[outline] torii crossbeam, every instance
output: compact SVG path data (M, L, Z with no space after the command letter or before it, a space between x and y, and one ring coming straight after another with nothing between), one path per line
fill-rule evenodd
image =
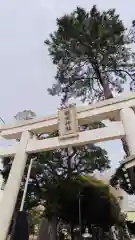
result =
M90 143L102 142L104 141L118 139L125 136L128 144L131 156L135 154L135 115L134 111L135 107L135 92L128 95L122 95L113 99L102 101L102 102L78 108L74 104L65 108L59 109L56 115L39 119L29 120L10 125L0 125L0 137L6 139L21 139L11 146L4 147L0 147L0 157L10 156L14 156L14 159L7 183L4 190L3 196L0 202L0 240L5 240L7 236L8 231L12 217L24 171L27 159L27 154L37 152L45 151L72 146L83 145ZM86 131L80 132L78 126L98 121L106 120L107 119L112 119L116 121L109 123L107 127ZM37 134L54 132L52 131L59 130L59 137L48 138L41 140L36 139Z

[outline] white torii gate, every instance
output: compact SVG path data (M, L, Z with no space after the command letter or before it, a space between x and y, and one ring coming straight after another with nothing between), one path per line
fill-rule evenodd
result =
M122 95L116 98L103 101L102 102L78 108L74 104L64 109L59 109L57 114L46 118L23 121L12 125L0 125L0 137L6 139L20 139L20 142L16 142L13 146L0 147L0 157L10 156L14 156L14 160L2 198L0 202L0 240L5 240L7 235L10 224L15 206L19 190L27 159L27 154L37 152L45 151L72 146L83 145L87 144L91 142L94 143L109 140L118 139L125 136L128 144L131 156L135 155L135 115L134 111L135 107L135 93L131 93L130 95ZM86 124L97 121L105 120L110 118L115 119L115 122L110 122L107 127L81 132L79 132L78 125ZM33 135L34 134L47 133L59 130L59 137L55 137L41 140L37 140Z

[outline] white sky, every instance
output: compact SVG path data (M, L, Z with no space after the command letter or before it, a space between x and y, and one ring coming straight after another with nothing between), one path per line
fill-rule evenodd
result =
M53 80L55 73L55 69L48 54L48 50L44 44L44 41L55 28L55 21L57 17L75 9L77 5L89 9L95 4L101 9L115 8L120 15L121 19L123 19L127 28L131 23L134 18L135 20L135 0L128 1L116 0L111 1L105 0L97 0L93 1L83 0L66 1L60 0L51 0L47 1L43 0L0 0L0 85L1 89L0 94L0 116L7 122L11 121L16 113L25 109L30 109L40 115L46 115L55 112L59 105L59 98L49 96L46 89L52 85ZM121 160L123 156L123 151L119 141L115 141L102 144L108 150L111 160L114 168L120 159Z

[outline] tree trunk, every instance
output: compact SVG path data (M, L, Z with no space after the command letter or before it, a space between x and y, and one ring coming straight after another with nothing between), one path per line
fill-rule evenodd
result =
M37 240L45 240L43 239L49 240L49 235L48 231L49 225L48 220L45 218L44 217L41 221L41 222L38 235Z
M43 218L41 222L40 228L39 231L38 238L36 239L41 240L56 240L57 238L57 221L56 217L52 217L52 218L49 222L48 219Z
M57 238L57 221L56 217L52 217L51 221L49 221L49 239L52 240L56 240Z
M71 178L72 174L72 161L71 163L72 159L72 153L71 156L69 151L70 151L67 147L67 179L69 180Z
M113 95L110 89L108 82L107 83L106 79L104 79L99 69L98 63L96 61L96 63L92 65L94 70L95 70L95 72L100 83L103 89L104 93L104 97L107 99L113 98Z
M71 231L71 240L74 240L74 231L73 230L74 228L71 224L71 229L70 227Z

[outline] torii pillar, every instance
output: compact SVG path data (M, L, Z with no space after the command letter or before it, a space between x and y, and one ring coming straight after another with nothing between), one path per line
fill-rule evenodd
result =
M130 107L126 107L122 109L121 108L120 114L120 118L123 124L124 129L125 131L125 135L129 150L131 156L134 155L135 155L135 114L134 110Z
M19 193L20 186L24 172L25 166L26 166L27 156L26 150L27 144L30 138L30 134L27 130L26 132L23 132L22 135L21 139L19 143L17 151L15 155L11 170L6 184L3 196L0 202L0 240L6 240L8 233L9 228L13 214L15 208L16 202L18 195L18 191Z

